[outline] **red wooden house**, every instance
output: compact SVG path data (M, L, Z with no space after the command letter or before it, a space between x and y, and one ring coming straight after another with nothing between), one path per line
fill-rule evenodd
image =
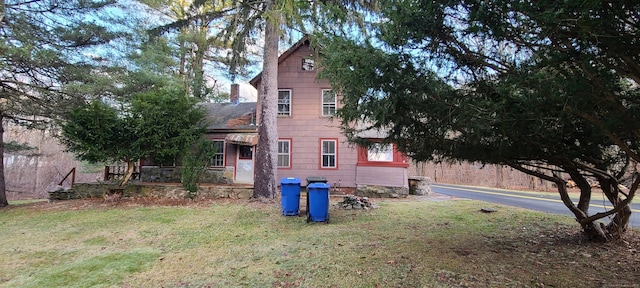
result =
M253 157L255 148L257 144L256 115L256 102L240 102L239 86L235 84L231 86L230 103L202 103L207 112L207 137L216 148L216 152L210 163L209 167L201 180L204 183L231 184L253 184ZM141 181L146 182L181 182L181 164L179 159L171 163L155 163L150 159L143 159L141 163Z
M333 189L352 188L362 195L371 195L378 193L404 195L408 194L408 161L406 156L398 152L393 145L381 146L376 149L368 149L348 143L338 126L338 121L331 118L340 107L340 95L335 93L326 80L318 80L314 52L310 49L308 40L302 39L279 57L278 76L278 177L296 177L301 179L304 186L306 177L315 176L325 177ZM204 182L219 183L253 183L255 151L257 142L256 125L255 121L260 102L242 103L238 101L238 85L232 85L231 94L231 103L206 104L209 111L208 119L210 123L207 136L218 147L223 147L213 160ZM171 167L152 166L142 163L142 181L179 182L178 170ZM261 83L261 72L249 82L257 89ZM382 137L373 133L362 137L374 139Z
M408 158L390 145L371 150L350 144L340 130L338 120L332 121L332 117L341 104L341 97L333 91L327 80L318 80L314 52L310 48L308 40L302 39L279 57L278 66L278 177L297 177L303 181L310 176L324 176L331 186L337 188L343 187L356 188L363 194L367 191L374 189L399 194L408 194ZM257 88L261 85L261 73L251 80L250 84ZM360 136L375 139L381 135L372 134ZM261 103L258 98L258 108Z

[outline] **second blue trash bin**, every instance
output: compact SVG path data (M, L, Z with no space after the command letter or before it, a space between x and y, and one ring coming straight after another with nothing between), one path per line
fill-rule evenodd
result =
M326 183L313 183L308 185L308 204L309 202L307 222L329 222L329 191L330 185Z
M288 216L297 216L299 213L300 193L301 189L301 180L298 178L288 177L290 178L282 178L280 182L281 190L281 201L282 211L283 215Z

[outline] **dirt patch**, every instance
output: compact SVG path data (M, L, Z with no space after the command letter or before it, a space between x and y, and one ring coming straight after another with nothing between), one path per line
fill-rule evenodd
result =
M579 228L571 226L551 227L541 225L537 227L526 227L529 229L499 236L486 236L453 245L445 245L453 255L467 259L468 265L463 270L451 271L440 271L435 275L438 280L450 287L479 287L486 286L505 287L567 287L564 283L569 271L580 271L585 287L637 287L640 258L637 250L640 245L640 235L634 231L629 231L623 239L604 243L596 243L586 240ZM527 275L537 275L528 282L523 282L512 279L526 279Z

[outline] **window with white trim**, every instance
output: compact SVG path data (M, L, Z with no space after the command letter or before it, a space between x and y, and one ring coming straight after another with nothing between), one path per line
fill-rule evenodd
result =
M337 99L336 94L333 90L327 89L323 89L322 92L322 115L325 116L334 116L336 112L337 103Z
M224 140L213 140L212 142L212 146L214 150L214 152L213 156L211 160L211 166L214 167L224 167L224 152L225 144Z
M368 153L367 160L374 162L393 162L393 149L391 144L383 144L377 143L368 148Z
M321 168L337 168L337 140L321 140Z
M279 90L278 93L278 116L290 116L291 114L291 90Z
M291 145L291 140L278 140L278 144L277 167L282 168L290 168L291 166L291 155L290 151Z
M238 148L239 149L238 154L238 158L244 160L249 160L253 159L253 146L243 145L239 145Z

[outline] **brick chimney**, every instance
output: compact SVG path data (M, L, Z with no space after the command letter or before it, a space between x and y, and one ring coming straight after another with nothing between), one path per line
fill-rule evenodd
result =
M233 105L237 105L239 102L239 84L231 84L230 99L230 103Z

